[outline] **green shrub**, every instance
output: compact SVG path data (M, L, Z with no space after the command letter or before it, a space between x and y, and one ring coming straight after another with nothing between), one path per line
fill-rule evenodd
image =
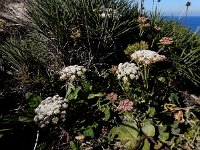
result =
M36 128L39 141L34 139L36 149L155 149L195 149L199 147L199 138L200 122L198 117L199 113L199 103L198 88L200 80L199 75L200 36L189 31L175 22L167 22L155 14L151 14L148 19L144 16L139 17L136 4L124 0L116 1L108 0L104 1L98 0L74 0L70 1L60 0L30 0L28 12L33 24L26 35L20 37L12 37L0 45L0 55L10 68L4 75L9 73L20 81L20 84L30 86L21 86L24 95L28 90L41 96L30 93L26 94L26 101L22 100L20 107L7 115L1 115L0 122L0 138L9 133L15 131L9 128L3 128L4 126L13 127L16 122L21 131L22 125ZM65 81L58 81L58 74L61 75L60 79ZM61 72L61 67L65 65L66 67ZM65 97L64 106L62 101Z

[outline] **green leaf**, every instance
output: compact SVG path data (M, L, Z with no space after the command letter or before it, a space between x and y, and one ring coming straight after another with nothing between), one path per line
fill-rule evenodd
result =
M146 139L145 138L144 144L142 150L150 150L150 144L148 140Z
M72 93L68 95L67 99L70 100L77 99L78 98L78 94L81 89L81 87L76 88L73 92L70 92Z
M146 123L142 128L143 133L147 136L154 136L155 134L155 127L151 124L150 123Z
M158 129L160 134L167 130L167 125L162 125L162 124L158 126Z
M78 146L77 145L74 141L70 141L70 144L71 150L78 150Z
M172 104L180 105L179 101L178 100L179 98L177 94L175 93L170 93L170 97L168 98L171 103L172 101Z
M174 121L174 123L170 126L175 129L179 127L179 122L178 121Z
M159 77L158 80L163 83L166 81L165 77Z
M41 103L42 99L41 97L32 93L28 92L29 93L26 93L25 97L28 102L28 107L25 107L25 109L21 115L24 116L22 117L20 119L18 115L17 118L18 120L17 121L25 122L29 122L33 121L27 118L28 116L29 118L34 116L35 115L35 111L34 111L36 107L39 107L37 106ZM25 116L26 116L26 120L24 117Z
M169 133L167 132L164 132L160 133L160 135L158 137L160 141L166 141L169 137Z
M33 118L32 117L24 116L19 116L19 121L21 122L28 123L33 122Z
M135 147L138 141L137 140L133 140L131 141L125 142L124 147L124 149L133 150ZM121 142L119 145L120 148L121 144Z
M102 118L102 120L107 121L110 119L110 108L107 104L106 106L100 109L100 112L101 110L104 114L104 118Z
M152 117L155 115L156 111L157 110L153 107L150 107L149 110L149 116Z
M96 97L102 97L106 94L100 92L96 94L90 94L88 95L88 99L92 99Z
M190 131L184 133L184 136L187 138L193 138L195 134L194 130L190 130Z
M91 128L87 128L83 133L85 137L89 137L94 138L94 133L93 128L89 127Z
M75 87L70 81L68 84L67 82L66 89L66 94L65 98L69 100L77 99L78 98L78 94L81 89L80 85L79 87Z
M84 78L85 79L81 79L81 82L83 86L84 91L87 92L92 91L92 87L86 79Z
M108 140L111 141L115 139L116 138L123 142L124 141L132 141L136 140L139 134L139 130L136 124L137 123L131 122L124 122L124 123L118 126L112 128L109 133L108 136Z
M35 94L29 92L27 93L26 93L25 97L28 102L29 107L33 109L34 109L41 103L42 99L41 97Z
M70 94L71 94L74 89L75 91L75 87L72 83L68 82L66 86L66 94L65 98L69 99L68 98Z
M191 115L191 112L189 111L185 111L185 115L186 119L190 120L189 119Z
M179 134L181 130L180 128L174 129L172 128L171 130L172 134Z

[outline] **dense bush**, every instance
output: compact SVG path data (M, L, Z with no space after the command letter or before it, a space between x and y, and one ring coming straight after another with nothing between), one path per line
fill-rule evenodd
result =
M198 149L200 144L199 135L200 126L199 115L200 99L198 95L200 80L199 74L200 36L195 33L189 32L187 28L181 26L174 21L168 22L156 14L141 16L137 5L133 2L122 0L118 1L108 0L73 0L69 1L59 0L32 0L27 2L30 25L26 27L26 33L8 37L6 41L2 42L0 48L0 54L3 68L0 81L4 86L1 90L1 98L5 107L0 119L0 138L4 147L8 138L20 143L15 145L21 149L67 149L141 149L145 150L152 149ZM16 138L22 130L22 137L26 136L28 131L33 135L27 138L29 145L21 143L21 139ZM8 100L7 95L14 91ZM15 103L10 106L5 106L9 103Z

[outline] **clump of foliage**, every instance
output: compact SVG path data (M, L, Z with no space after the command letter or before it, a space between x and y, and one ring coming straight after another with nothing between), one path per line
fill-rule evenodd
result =
M30 0L28 4L28 13L32 22L24 36L20 37L11 37L1 44L1 58L6 62L8 67L2 72L4 77L9 74L18 83L18 88L22 89L21 96L22 100L11 113L4 111L0 119L0 139L5 140L13 134L17 135L22 131L29 129L35 135L30 138L31 142L24 149L123 149L183 149L187 150L199 148L200 142L200 122L199 117L200 98L198 94L200 82L199 74L200 36L189 31L175 22L167 22L155 14L140 16L136 4L128 1L74 0L70 1L56 0Z
M116 73L113 69L104 70L96 79L100 79L102 78L107 81L107 86L103 84L97 92L95 86L94 84L93 86L87 78L87 73L80 76L76 76L76 78L70 78L77 73L71 73L68 78L64 78L66 80L66 93L65 98L68 99L68 106L65 110L66 117L64 123L58 121L63 118L58 117L56 123L52 120L53 124L41 130L57 131L53 139L56 144L52 147L59 146L59 140L67 140L66 146L72 149L97 148L104 148L111 149L115 148L132 149L149 149L154 147L154 149L171 148L177 148L188 149L198 147L199 127L199 120L196 113L199 113L198 108L194 105L185 108L180 99L187 101L185 93L174 93L172 88L164 97L158 97L158 94L153 89L161 89L160 94L164 95L166 91L161 90L167 85L162 79L147 73L153 64L147 64L139 59L134 61L138 63L139 71L137 74L140 78L127 78L127 80L122 80L117 76L123 74L124 78L132 75L128 73L129 66L118 65ZM198 101L199 97L193 95L187 94L188 98ZM149 84L152 80L158 84L151 85ZM147 56L154 61L155 55L150 56L152 57ZM162 119L164 117L170 118L167 121ZM155 57L161 57L163 57L161 54ZM70 70L64 73L74 72ZM43 146L45 141L41 141ZM61 144L59 148L64 148ZM161 62L157 62L156 65ZM158 61L162 59L157 59Z
M126 55L130 55L136 51L139 50L147 50L149 46L148 45L145 41L140 41L142 42L136 42L135 44L129 45L128 46L124 51L124 52Z
M129 35L134 35L137 24L135 18L137 18L137 7L133 3L125 1L104 1L98 0L92 1L86 0L78 1L80 0L67 1L43 0L45 1L35 0L33 1L29 1L30 10L29 8L29 14L33 21L37 30L48 38L53 45L57 52L62 54L64 58L62 59L66 65L71 64L82 64L90 66L96 63L109 63L116 62L116 60L119 56L124 57L122 47L126 47L127 44L131 42L134 37Z

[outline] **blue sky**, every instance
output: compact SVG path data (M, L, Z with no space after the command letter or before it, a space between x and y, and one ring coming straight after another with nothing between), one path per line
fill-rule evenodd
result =
M162 1L158 3L157 0L155 0L154 9L156 5L158 5L158 9L161 13L162 15L175 16L180 16L181 14L185 15L186 6L185 5L187 1L188 0L160 0ZM188 16L200 16L200 0L190 0L190 1L192 5L189 7L188 12ZM152 9L153 4L153 0L149 0L145 0L145 9L151 11Z

